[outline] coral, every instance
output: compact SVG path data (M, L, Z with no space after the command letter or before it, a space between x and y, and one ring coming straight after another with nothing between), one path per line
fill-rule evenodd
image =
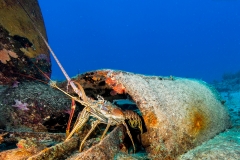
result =
M117 85L115 84L117 83L115 78L109 77L110 78L106 78L105 82L107 82L105 83L111 86Z
M16 58L18 58L18 56L15 52L11 51L8 51L8 53L11 57Z
M16 107L21 110L29 110L29 108L27 108L28 104L26 103L22 103L21 101L17 100L15 100L16 104L11 106Z
M10 58L6 49L4 49L0 51L0 61L5 64L7 63L8 60L9 62Z
M17 58L18 57L16 53L12 51L9 51L5 49L1 49L3 50L0 50L0 61L5 64L8 62L6 61L10 61L10 56L14 58Z
M115 86L113 86L113 90L117 93L119 94L123 94L126 93L125 87L121 84L120 83Z
M106 78L105 82L107 82L105 83L112 87L113 91L112 90L111 95L122 94L126 93L125 87L120 83L118 83L116 79L113 77L108 77L110 78Z

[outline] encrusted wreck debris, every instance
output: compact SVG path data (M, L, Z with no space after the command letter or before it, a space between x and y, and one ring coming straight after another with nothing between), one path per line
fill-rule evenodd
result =
M107 85L105 92L101 91L103 95L108 95L113 98L122 96L134 101L139 109L143 118L146 129L145 133L141 134L142 143L150 157L154 159L162 159L175 158L182 154L188 150L197 146L203 142L212 138L219 133L230 127L230 119L226 107L222 104L218 92L204 82L199 80L173 77L169 77L147 76L120 71L106 70L99 70L81 75L75 78L76 81L80 82L87 91L90 92L91 88L103 88ZM116 97L112 96L113 91L117 92L121 91L120 94L115 95ZM95 89L91 94L97 94L99 93L94 93ZM108 96L107 99L112 100Z
M86 92L88 97L94 97L99 94L111 102L119 105L123 110L128 109L132 109L138 112L143 117L144 132L141 136L141 145L138 138L139 131L131 130L135 142L137 146L137 152L145 150L149 158L156 159L163 158L161 159L175 158L187 151L212 138L219 133L230 127L230 123L228 114L225 108L222 104L218 96L216 91L203 82L195 80L181 78L169 77L146 76L142 75L119 71L107 70L98 70L77 76L74 80L80 82ZM110 135L117 141L122 141L125 143L109 143L112 139L105 138L100 144L90 142L98 139L90 139L99 137L106 126L102 124L93 134L86 143L81 153L76 154L72 157L78 157L82 155L89 157L88 153L94 154L102 151L95 147L103 145L105 150L109 150L106 154L107 160L109 157L108 153L114 153L128 152L132 145L129 139L127 142L118 137L120 132L127 133L122 129L117 129ZM48 156L57 155L61 155L65 146L65 142L57 146L57 150L53 149L53 153ZM87 123L85 127L80 132L80 141L88 131L91 123ZM37 155L41 157L45 154L46 148L32 156ZM78 152L79 143L79 139L74 136L76 142L75 151ZM112 94L113 90L124 90L124 92ZM59 98L51 98L52 103L59 101ZM65 89L65 82L57 84ZM50 105L42 110L48 110L55 105ZM19 129L29 127L22 123ZM60 117L65 120L65 128L67 121L67 116ZM77 112L81 111L82 105L78 105ZM60 101L66 99L70 104L70 99L67 96ZM58 113L62 112L66 114L63 107ZM9 105L12 110L17 110L13 106ZM43 132L47 132L49 126L45 126L46 130ZM50 125L54 119L49 120ZM12 128L5 125L5 128ZM60 132L65 132L62 128ZM50 158L45 156L43 159ZM14 105L14 99L11 104ZM52 109L56 111L57 107ZM26 117L29 111L27 109ZM120 88L115 87L117 84ZM123 103L125 102L132 102L130 103ZM43 117L43 123L45 117ZM48 92L50 98L51 96Z

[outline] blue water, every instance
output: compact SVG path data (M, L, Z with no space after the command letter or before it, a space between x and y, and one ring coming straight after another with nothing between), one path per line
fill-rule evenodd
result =
M157 75L166 76L170 75L184 77L197 78L210 82L214 80L221 80L223 73L236 72L240 70L240 0L141 0L89 0L53 1L39 0L47 31L49 42L61 62L70 76L74 76L79 73L83 73L87 71L106 68L122 70L149 75ZM64 79L62 73L56 64L53 59L52 79Z

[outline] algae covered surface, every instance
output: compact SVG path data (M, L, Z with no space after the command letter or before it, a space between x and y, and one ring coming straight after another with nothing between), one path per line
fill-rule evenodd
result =
M42 33L46 38L46 34L42 16L37 0L28 0L30 1L22 0L19 1L15 0L2 0L0 3L0 84L5 85L10 85L15 83L24 79L40 79L46 81L45 77L43 75L39 70L39 69L43 71L46 75L51 76L51 65L50 56L47 48L43 41L35 29L30 19L30 17ZM22 7L19 2L25 5L25 10L29 13L31 17L28 16Z
M47 54L48 52L47 48L43 41L40 38L37 32L34 28L32 24L30 19L17 0L2 0L0 3L0 14L1 16L0 21L0 25L6 29L9 33L11 36L15 36L16 38L21 39L23 52L30 58L36 57L38 55L43 53ZM35 21L34 22L41 32L46 38L46 33L43 20L42 14L40 8L38 4L38 1L34 0L20 0L21 4L24 4L24 7L29 14L31 14L31 18ZM30 47L27 50L26 47ZM34 47L31 46L33 45Z

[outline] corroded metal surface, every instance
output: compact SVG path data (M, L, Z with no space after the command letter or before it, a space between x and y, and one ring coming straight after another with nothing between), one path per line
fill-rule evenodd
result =
M86 73L75 78L77 80L82 84L84 88L105 88L104 95L110 97L127 97L135 102L141 113L146 127L146 131L142 136L142 143L147 151L153 159L173 159L192 148L213 137L219 133L230 127L230 120L226 109L221 102L218 93L205 82L192 79L169 77L146 76L142 75L119 71L109 70L98 70L98 71ZM111 92L115 92L113 96Z
M2 0L0 3L0 69L0 84L12 84L17 81L20 81L25 78L26 79L30 77L44 80L44 76L39 72L38 67L43 71L50 76L51 72L51 64L49 55L48 50L36 31L33 26L29 18L26 13L21 6L16 0ZM42 17L40 9L37 0L20 0L24 7L30 15L36 25L46 38L46 34Z

